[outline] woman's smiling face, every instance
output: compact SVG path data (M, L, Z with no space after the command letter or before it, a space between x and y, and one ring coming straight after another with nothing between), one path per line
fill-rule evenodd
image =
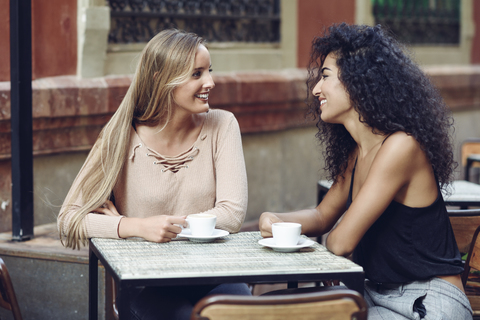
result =
M334 54L331 53L327 55L321 69L321 80L314 86L312 93L319 99L321 112L320 115L322 120L329 123L343 123L343 116L351 110L352 110L351 102L348 94L344 86L341 82L338 76L339 70L336 62L336 58Z
M190 79L175 89L173 95L174 101L177 108L192 113L200 113L208 111L209 107L208 101L210 90L214 88L215 85L211 75L211 65L210 54L204 45L200 45L197 50L195 60L194 69Z

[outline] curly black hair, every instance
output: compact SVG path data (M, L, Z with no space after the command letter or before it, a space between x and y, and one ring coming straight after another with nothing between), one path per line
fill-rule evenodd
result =
M329 179L336 180L344 175L350 158L356 146L355 142L343 125L326 123L320 119L320 101L312 97L312 90L321 78L320 69L329 53L334 53L339 70L339 78L349 95L352 105L359 115L360 120L371 128L374 133L391 134L398 131L402 131L412 136L418 141L431 163L441 187L445 187L452 179L456 164L453 158L453 149L451 133L453 122L450 110L444 102L438 91L431 83L429 79L407 55L405 47L379 25L373 27L343 24L331 25L322 37L316 37L313 41L307 81L308 91L307 97L308 113L317 119L318 132L316 136L325 147L325 168Z

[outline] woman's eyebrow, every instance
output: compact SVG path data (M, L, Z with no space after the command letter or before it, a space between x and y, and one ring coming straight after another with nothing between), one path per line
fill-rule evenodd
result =
M324 70L328 70L331 71L331 69L326 67L324 67L321 69L321 73L325 72L324 71Z
M206 68L203 67L199 67L197 68L193 69L195 70L202 70ZM212 65L209 65L208 69L212 68Z

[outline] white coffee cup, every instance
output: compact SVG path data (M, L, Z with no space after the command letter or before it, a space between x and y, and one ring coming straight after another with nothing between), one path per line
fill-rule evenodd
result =
M297 245L300 238L301 230L301 224L297 223L284 222L272 223L272 232L275 243L278 246L283 246L288 247Z
M197 214L192 214L187 216L186 220L188 224L188 228L189 228L193 236L211 236L215 228L216 222L216 216L212 214L204 213Z

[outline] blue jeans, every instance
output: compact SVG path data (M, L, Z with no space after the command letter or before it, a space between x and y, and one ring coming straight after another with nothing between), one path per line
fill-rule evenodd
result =
M408 319L417 320L421 319L430 320L472 320L472 310L468 299L464 293L454 285L442 279L436 277L429 280L423 281L417 281L406 284L376 284L367 280L365 283L365 292L364 296L368 306L368 320L384 320Z
M146 287L136 296L131 305L131 318L138 320L159 320L163 319L168 320L189 320L194 305L205 296L215 294L226 294L251 295L251 291L245 283L238 283L236 284L222 284L217 286L213 285L205 286L187 286L165 287Z

